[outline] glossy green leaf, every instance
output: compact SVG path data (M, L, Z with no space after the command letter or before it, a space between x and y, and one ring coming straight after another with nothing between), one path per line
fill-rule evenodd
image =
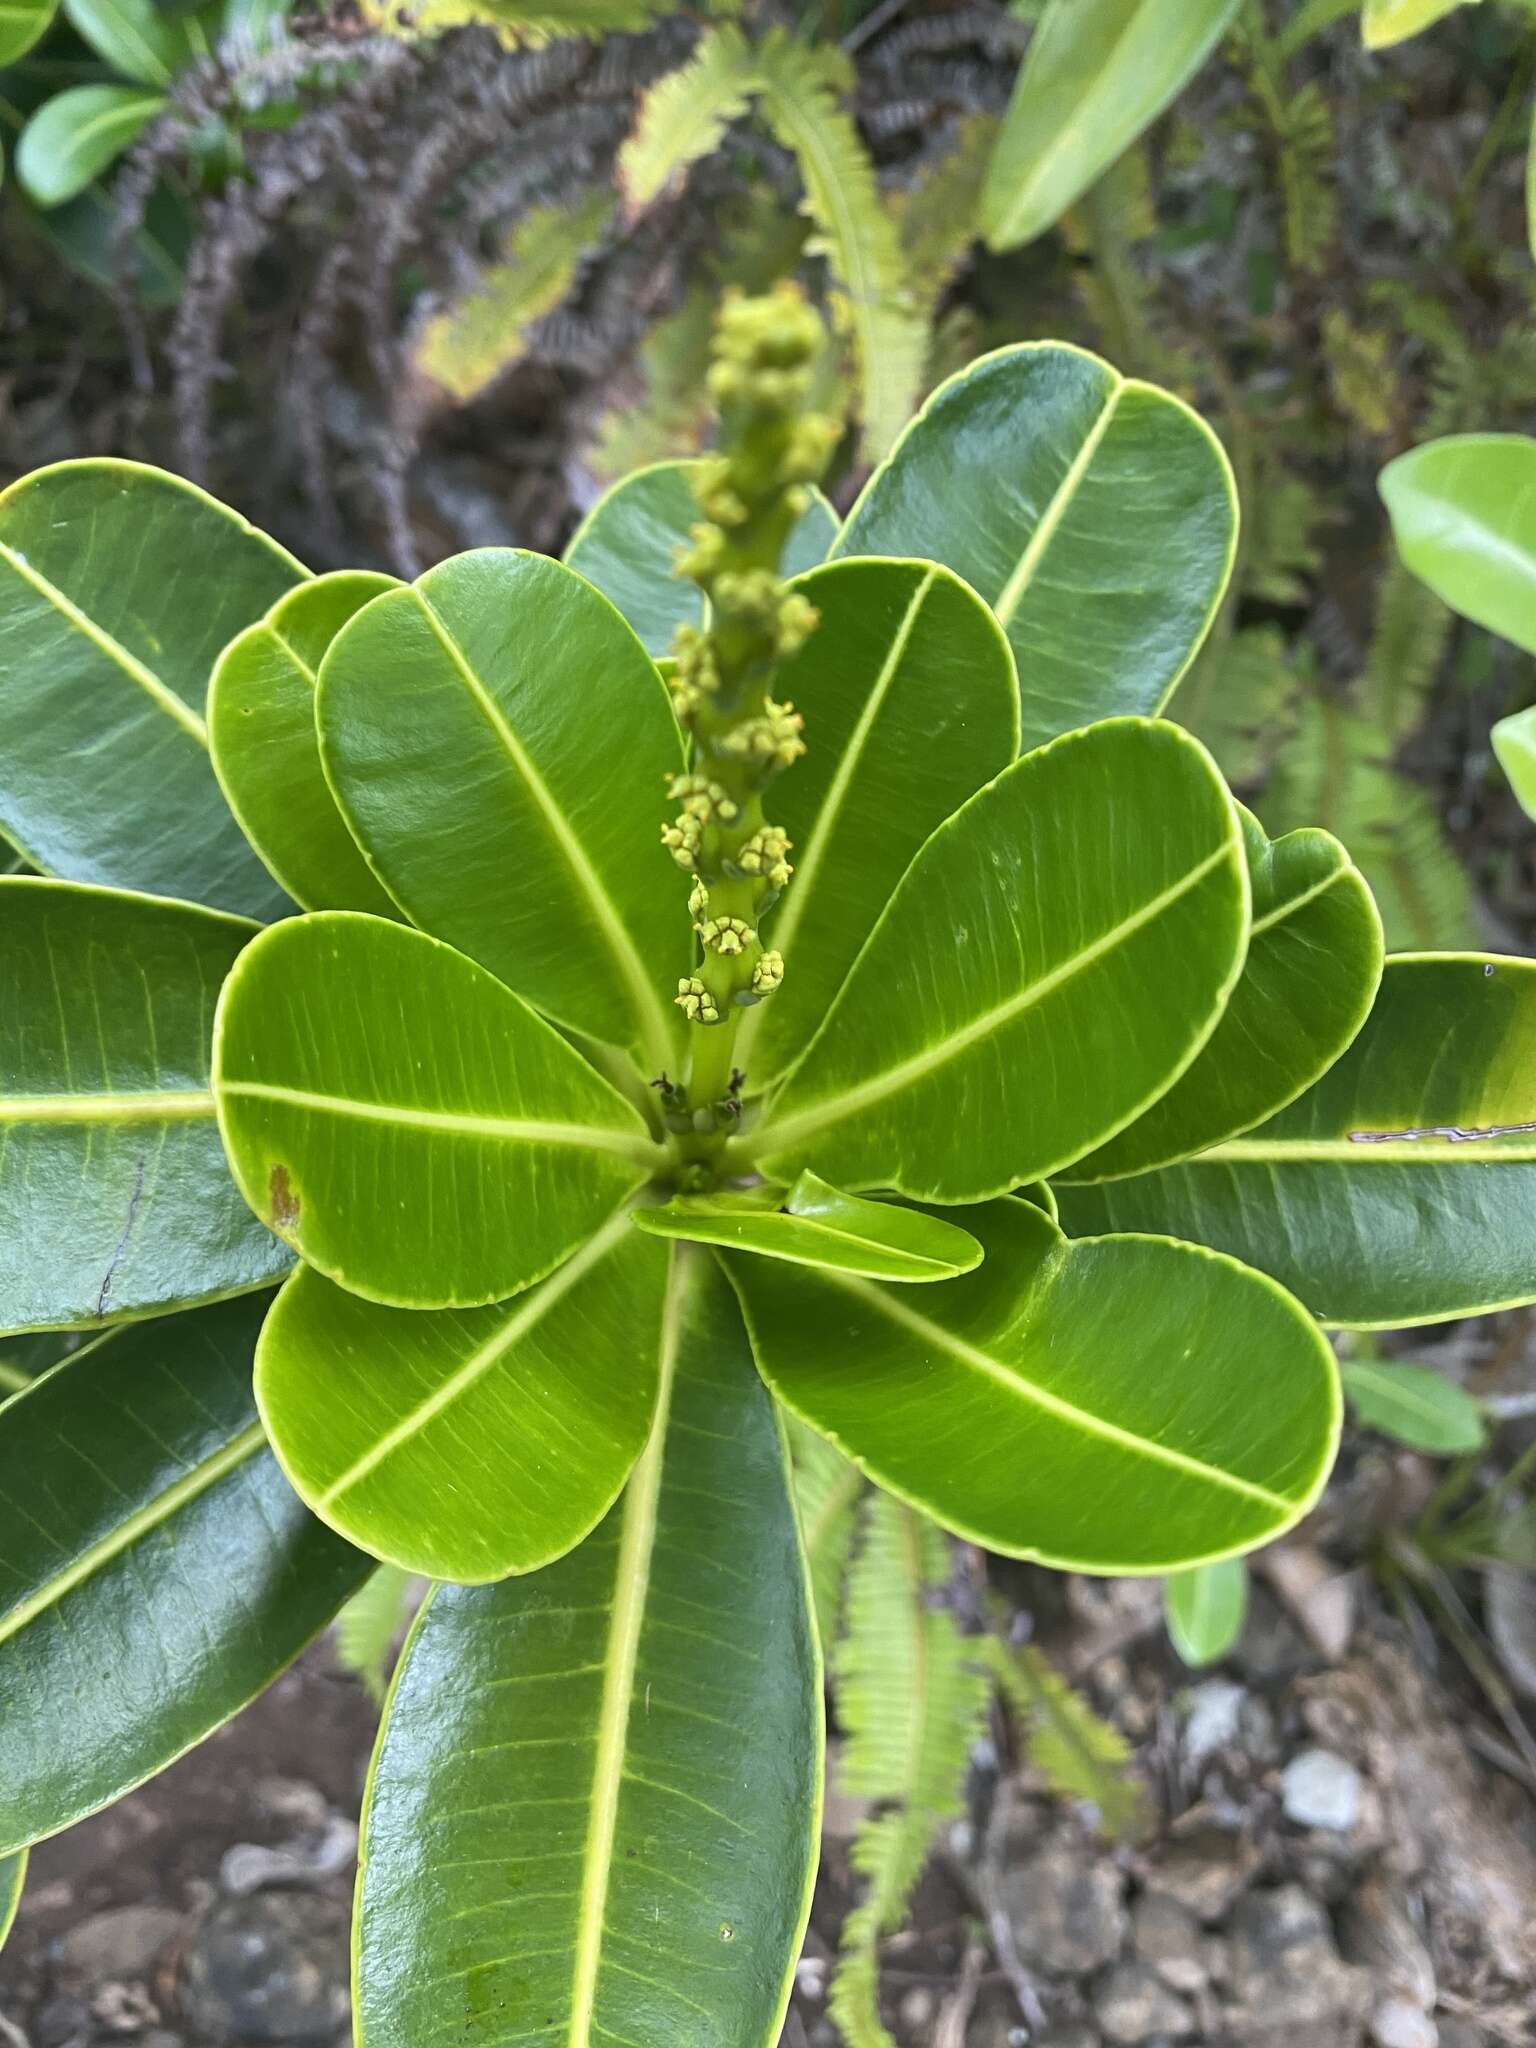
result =
M1486 1428L1482 1406L1463 1387L1429 1367L1372 1360L1349 1361L1341 1368L1345 1398L1360 1423L1415 1449L1446 1456L1479 1450L1486 1438Z
M953 1278L978 1264L982 1248L965 1230L926 1213L898 1205L847 1195L806 1171L789 1190L782 1209L745 1208L726 1197L681 1197L666 1206L636 1209L633 1222L653 1235L722 1246L781 1260L899 1282L928 1282Z
M153 1313L272 1283L290 1264L285 1248L249 1214L229 1175L219 1138L209 1074L213 1012L219 988L255 927L197 907L33 878L0 880L0 1330L87 1325Z
M379 1302L407 1308L475 1307L503 1299L552 1271L650 1175L652 1148L640 1115L556 1032L484 970L440 942L383 920L337 911L288 921L263 932L244 954L221 999L215 1031L214 1082L226 1150L246 1201L303 1257L338 1284Z
M169 104L163 95L133 86L109 83L83 85L52 95L29 121L17 142L14 161L18 182L36 204L44 208L60 205L77 196L126 151Z
M981 225L994 251L1015 248L1048 230L1164 111L1208 57L1236 15L1241 0L1049 0L1033 36L993 153L981 202Z
M0 1409L0 1501L6 1533L0 1564L0 1854L56 1832L121 1796L201 1740L268 1685L319 1632L367 1575L371 1562L336 1539L300 1505L268 1451L251 1395L252 1350L267 1301L248 1298L113 1334L63 1364Z
M192 14L157 5L155 0L63 0L64 12L74 28L94 52L124 76L144 85L164 87L198 55L208 55L207 45Z
M1273 1275L1331 1325L1382 1327L1446 1320L1536 1299L1536 963L1502 956L1427 954L1389 957L1372 1015L1346 1054L1311 1090L1266 1124L1179 1166L1090 1188L1057 1187L1063 1224L1069 1233L1153 1229L1217 1247Z
M35 45L51 25L58 12L59 0L0 0L0 69L12 65Z
M355 2010L360 2048L415 2048L463 2022L480 2048L514 2048L545 2039L564 2048L775 2048L807 1914L818 1832L821 1773L821 1680L781 1436L725 1285L706 1256L680 1249L657 1429L620 1504L582 1546L538 1576L484 1589L443 1588L428 1600L404 1656L381 1734L364 1815Z
M1490 737L1494 752L1518 801L1528 817L1536 819L1536 706L1500 720L1492 727Z
M1236 810L1204 749L1173 725L1122 719L1070 735L1020 760L935 833L904 876L813 1043L748 1142L766 1174L786 1183L807 1166L845 1188L891 1188L920 1200L972 1202L1062 1169L1120 1130L1174 1082L1204 1044L1240 971L1248 934L1248 887Z
M1475 4L1475 0L1363 0L1362 31L1366 48L1379 49L1410 39L1465 4Z
M1022 744L1027 749L1070 729L1119 713L1153 714L1161 708L1204 640L1230 575L1238 530L1235 490L1227 457L1205 423L1179 400L1149 384L1124 378L1098 357L1068 345L1039 342L986 355L938 388L867 484L838 540L834 555L910 556L936 560L962 576L995 610L1015 654L1022 696Z
M487 548L459 556L367 606L338 636L322 666L317 703L322 756L343 815L389 893L418 925L459 948L558 1021L610 1043L640 1046L653 1073L672 1060L680 1017L667 998L691 965L690 933L678 910L677 870L659 840L667 805L666 777L683 767L681 738L655 667L613 606L578 575L542 556Z
M649 1433L656 1397L667 1252L639 1236L620 1213L539 1286L494 1307L430 1314L362 1301L304 1266L289 1280L267 1322L258 1351L256 1392L268 1436L293 1485L315 1513L360 1547L411 1572L462 1584L486 1582L545 1566L587 1535L616 1499Z
M1326 1072L1362 1028L1379 985L1383 958L1382 926L1369 890L1341 844L1326 832L1307 828L1271 842L1253 816L1240 808L1252 895L1252 928L1243 974L1209 1043L1181 1079L1128 1129L1070 1171L1073 1180L1096 1180L1137 1173L1190 1155L1252 1127L1292 1101Z
M400 914L369 868L343 820L322 769L316 725L315 694L320 663L339 630L372 598L400 586L394 577L366 572L336 572L299 585L230 643L214 668L208 695L208 726L214 768L234 816L280 885L306 909L358 909L389 917Z
M1432 441L1392 461L1381 473L1378 486L1389 513L1398 551L1408 568L1458 612L1529 651L1536 652L1536 439L1515 434L1467 434Z
M848 561L814 571L796 586L817 608L821 620L800 653L783 664L774 688L805 715L808 755L770 792L769 815L790 833L795 878L765 929L789 966L774 999L750 1009L739 1030L736 1057L755 1093L777 1076L813 1035L905 869L930 834L1016 755L1019 725L1017 682L1009 649L990 611L955 575L925 562Z
M987 1254L976 1272L919 1295L844 1274L728 1257L729 1274L743 1302L759 1368L778 1397L883 1485L971 1541L1062 1568L1115 1573L1156 1573L1253 1548L1293 1525L1319 1495L1335 1452L1341 1407L1332 1350L1299 1305L1264 1277L1203 1249L1156 1238L1110 1238L1070 1244L1038 1209L1010 1199L969 1210L965 1219Z
M692 482L705 463L680 459L638 469L607 490L581 523L565 550L564 562L592 583L616 605L653 657L670 651L679 625L702 623L705 603L697 586L674 575L677 553L688 544L691 528L702 519ZM824 562L835 537L839 520L821 492L813 492L807 510L789 536L782 564L783 574L793 576Z
M1165 1586L1165 1610L1170 1640L1184 1664L1195 1669L1221 1660L1239 1640L1246 1616L1249 1589L1248 1568L1242 1559L1229 1557L1169 1576Z
M26 1875L27 1855L25 1850L17 1855L0 1860L0 1948L3 1948L14 1922L19 1906Z
M41 469L0 493L0 756L6 764L0 795L0 826L37 868L77 880L183 897L259 918L277 915L287 905L231 816L212 773L204 714L208 676L222 647L307 574L290 556L208 495L162 472L116 460L88 460Z

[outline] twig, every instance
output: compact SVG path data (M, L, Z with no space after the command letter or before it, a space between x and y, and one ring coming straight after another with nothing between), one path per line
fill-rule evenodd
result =
M941 2009L932 2036L932 2048L965 2048L967 2032L981 1982L985 1951L981 1943L973 1939L965 1950L959 1980L954 1990Z

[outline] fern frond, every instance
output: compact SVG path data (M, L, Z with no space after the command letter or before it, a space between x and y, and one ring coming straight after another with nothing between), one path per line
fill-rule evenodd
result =
M336 1616L336 1655L342 1666L359 1678L375 1701L382 1702L392 1664L396 1642L404 1619L412 1577L395 1565L381 1565Z
M1283 633L1273 625L1244 628L1202 654L1171 706L1171 715L1207 745L1233 787L1250 790L1265 781L1276 758L1294 728L1301 681Z
M1356 324L1342 308L1332 307L1325 312L1322 323L1323 352L1333 397L1340 410L1367 435L1379 438L1391 433L1394 423L1393 403L1396 382L1390 366L1391 338L1379 330L1368 330Z
M618 176L627 204L636 209L648 205L686 168L719 147L730 124L746 114L756 82L755 53L738 27L727 22L704 33L687 63L663 77L643 94L635 125L619 154Z
M655 25L670 9L663 0L539 0L531 6L518 5L515 0L359 0L364 20L375 30L406 40L432 37L454 28L471 25L489 26L507 47L539 47L550 41L568 37L596 40L610 33L638 33Z
M1250 503L1242 562L1243 596L1282 606L1297 606L1306 601L1308 584L1321 566L1322 553L1313 536L1326 513L1319 492L1310 484L1272 462L1262 462Z
M1361 707L1391 749L1421 725L1426 700L1440 668L1453 626L1453 616L1444 602L1394 557L1384 572L1379 587L1373 631L1362 680Z
M1132 1751L1120 1732L1098 1715L1034 1645L1013 1649L995 1636L986 1638L989 1667L1027 1745L1030 1760L1058 1793L1090 1805L1097 1813L1102 1833L1116 1841L1134 1841L1146 1832L1150 1819L1147 1789L1132 1771Z
M958 1812L970 1748L981 1728L988 1697L974 1642L962 1636L951 1613L930 1596L949 1576L948 1542L933 1524L876 1490L869 1494L862 1519L861 1540L848 1581L846 1632L834 1663L840 1717L847 1731L843 1778L848 1791L889 1807L861 1830L850 1851L853 1869L865 1881L865 1894L844 1925L840 1965L829 1994L829 2012L851 2048L892 2048L878 2011L878 1940L898 1925L940 1822Z
M855 1532L855 1510L866 1485L862 1473L824 1438L797 1419L786 1415L799 1517L821 1644L829 1666L833 1657L842 1609L844 1581Z
M923 174L910 189L891 194L889 202L899 234L909 290L915 301L931 311L956 275L979 236L978 203L1001 120L992 114L971 114L956 123L945 147L927 163Z

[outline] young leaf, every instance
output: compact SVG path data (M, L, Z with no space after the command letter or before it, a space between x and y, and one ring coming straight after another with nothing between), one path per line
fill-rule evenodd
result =
M1536 706L1496 722L1489 733L1493 750L1518 801L1528 817L1536 819Z
M855 1509L867 1486L862 1473L824 1438L791 1415L784 1416L791 1453L795 1496L819 1639L825 1657L830 1661L838 1636L844 1600L844 1578L854 1539Z
M990 248L1007 251L1033 239L1053 225L1170 104L1211 53L1237 13L1241 0L1051 0L1035 31L1000 133L982 200L981 220Z
M648 1133L639 1115L565 1040L483 969L438 941L382 920L337 911L287 921L267 930L247 949L221 997L215 1028L214 1083L226 1151L244 1197L301 1256L342 1287L388 1305L417 1309L474 1307L504 1299L550 1272L650 1175Z
M736 1059L754 1093L771 1084L813 1036L906 868L934 829L1015 758L1018 735L1018 689L1011 653L989 609L953 573L924 562L848 561L800 577L796 589L816 607L820 622L798 654L781 664L776 690L805 714L810 751L773 792L773 816L789 831L795 876L768 929L789 966L772 1001L749 1011L738 1033Z
M299 585L229 644L212 671L207 710L212 762L232 812L279 884L306 909L357 909L388 917L399 915L346 828L323 772L316 730L315 692L320 663L339 630L374 597L400 586L394 577L366 572L337 572Z
M1536 652L1536 439L1515 434L1468 434L1432 441L1392 461L1381 473L1378 486L1391 518L1397 549L1408 568L1455 610L1528 651Z
M51 95L28 121L15 147L15 170L20 186L39 207L58 206L77 196L126 151L169 104L163 95L127 85L109 83L82 85Z
M213 1009L219 988L256 927L198 907L30 877L7 877L0 887L0 1329L90 1325L150 1314L274 1283L291 1262L283 1246L249 1214L228 1172L219 1138L209 1075Z
M224 804L209 759L204 707L208 677L220 649L308 573L279 548L205 493L159 471L114 459L62 463L33 473L0 493L0 755L6 762L0 826L36 867L77 880L177 896L262 918L288 907Z
M269 1684L327 1624L368 1572L369 1562L314 1520L293 1495L268 1451L250 1393L252 1349L267 1301L247 1298L113 1334L68 1360L0 1409L0 1489L7 1535L0 1567L0 1855L57 1832L119 1797L200 1741Z
M811 1045L752 1138L761 1170L786 1183L807 1166L850 1189L889 1187L916 1199L969 1203L1062 1169L1120 1129L1176 1080L1209 1036L1240 970L1247 942L1248 890L1236 811L1204 749L1172 725L1128 718L1067 736L1017 762L934 834L908 869Z
M27 1864L27 1855L25 1850L17 1855L0 1860L0 1948L3 1948L15 1920L24 1884Z
M73 27L95 53L125 77L145 86L165 87L199 55L209 54L195 16L157 5L154 0L63 0L64 12Z
M481 1583L544 1567L586 1536L614 1502L647 1438L655 1406L667 1251L637 1235L620 1213L540 1285L496 1307L426 1314L363 1301L305 1267L289 1280L267 1322L257 1353L256 1396L272 1446L295 1488L316 1514L361 1548L410 1572L463 1584Z
M1241 1635L1246 1614L1249 1585L1247 1564L1240 1558L1228 1558L1171 1575L1165 1583L1165 1610L1170 1639L1183 1663L1195 1669L1218 1661L1231 1650Z
M1344 1394L1351 1410L1360 1423L1412 1448L1436 1455L1451 1456L1479 1450L1487 1437L1482 1405L1461 1386L1428 1367L1368 1360L1346 1362L1341 1368Z
M360 1589L342 1607L335 1620L335 1644L338 1663L358 1678L376 1704L382 1706L397 1647L413 1578L393 1565L380 1565Z
M1252 932L1241 978L1209 1043L1179 1081L1131 1126L1069 1171L1075 1182L1139 1173L1195 1153L1250 1128L1295 1099L1326 1072L1363 1027L1379 984L1383 959L1382 926L1369 890L1340 843L1322 830L1301 830L1271 842L1255 818L1240 808L1252 894Z
M782 1209L743 1208L724 1199L681 1197L664 1206L635 1209L632 1220L644 1231L659 1236L723 1246L781 1260L897 1282L933 1282L952 1278L978 1264L982 1249L966 1231L939 1218L892 1203L873 1201L844 1194L807 1171L793 1184Z
M1310 1091L1255 1131L1160 1172L1085 1188L1058 1186L1062 1220L1069 1232L1160 1230L1223 1250L1276 1277L1327 1324L1377 1329L1457 1318L1536 1300L1536 963L1500 956L1422 954L1389 957L1371 1017L1346 1053Z
M59 0L0 0L0 69L12 66L36 44L51 25L58 11Z
M1097 1812L1099 1832L1116 1842L1135 1842L1146 1834L1151 1819L1147 1788L1134 1772L1132 1750L1122 1734L1093 1710L1034 1644L1014 1649L994 1636L984 1639L988 1666L1017 1726L1028 1760L1058 1795L1089 1805Z
M962 576L994 608L1014 650L1023 696L1022 745L1027 749L1098 718L1159 711L1204 640L1230 576L1238 527L1235 489L1227 457L1205 423L1180 401L1146 383L1125 379L1100 358L1065 344L1039 343L998 350L939 386L865 487L839 537L834 555L916 556L938 561Z
M358 2039L369 2048L420 2048L450 2013L488 2021L487 2038L511 2038L527 2021L564 2048L598 2048L617 2039L645 2048L774 2048L809 1905L820 1797L821 1681L781 1437L725 1285L706 1256L678 1249L656 1430L621 1502L586 1542L538 1577L481 1589L442 1588L426 1602L397 1675L366 1797L359 1893Z
M601 497L572 536L564 555L565 564L593 584L618 608L652 657L662 658L670 652L679 625L702 625L705 606L698 585L675 576L676 555L687 546L690 528L702 518L693 483L703 464L698 461L667 461L633 471ZM806 510L787 538L782 573L793 576L817 566L825 559L837 532L837 516L821 492L813 490Z
M884 1486L974 1542L1071 1570L1156 1573L1258 1546L1294 1524L1320 1493L1336 1448L1340 1406L1333 1352L1300 1307L1263 1276L1195 1247L1147 1237L1070 1242L1030 1204L1004 1199L966 1212L987 1256L977 1271L920 1296L843 1274L728 1257L728 1272L743 1302L760 1370L776 1395Z
M542 556L485 548L458 556L359 612L334 641L321 669L317 704L322 757L343 816L383 884L416 923L466 953L561 1023L618 1046L640 1045L651 1072L672 1060L678 1020L664 994L691 966L688 926L677 914L676 871L660 841L668 773L683 769L681 739L653 663L613 606L579 576Z
M1463 5L1475 4L1475 0L1364 0L1362 30L1365 46L1370 49L1381 49L1411 38Z

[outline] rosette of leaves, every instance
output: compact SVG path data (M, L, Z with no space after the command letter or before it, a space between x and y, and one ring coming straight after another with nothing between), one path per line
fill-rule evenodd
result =
M470 2027L483 2042L776 2042L814 1869L822 1742L820 1654L779 1409L831 1442L897 1501L998 1552L1086 1571L1168 1574L1241 1554L1291 1526L1320 1492L1337 1440L1339 1379L1318 1319L1371 1326L1536 1299L1536 967L1464 955L1382 961L1375 909L1341 845L1315 830L1268 841L1192 737L1156 715L1204 637L1231 569L1236 509L1223 453L1187 406L1077 349L1037 343L990 355L938 390L840 526L813 486L838 426L806 412L817 325L793 291L726 308L711 374L723 452L697 466L642 470L603 500L562 562L494 548L449 559L410 585L362 572L317 577L223 506L167 474L109 460L55 465L0 493L0 826L34 872L0 879L0 1329L97 1333L0 1407L0 1859L98 1809L196 1742L269 1682L382 1562L433 1580L393 1681L367 1796L358 1910L357 2032L373 2048Z

